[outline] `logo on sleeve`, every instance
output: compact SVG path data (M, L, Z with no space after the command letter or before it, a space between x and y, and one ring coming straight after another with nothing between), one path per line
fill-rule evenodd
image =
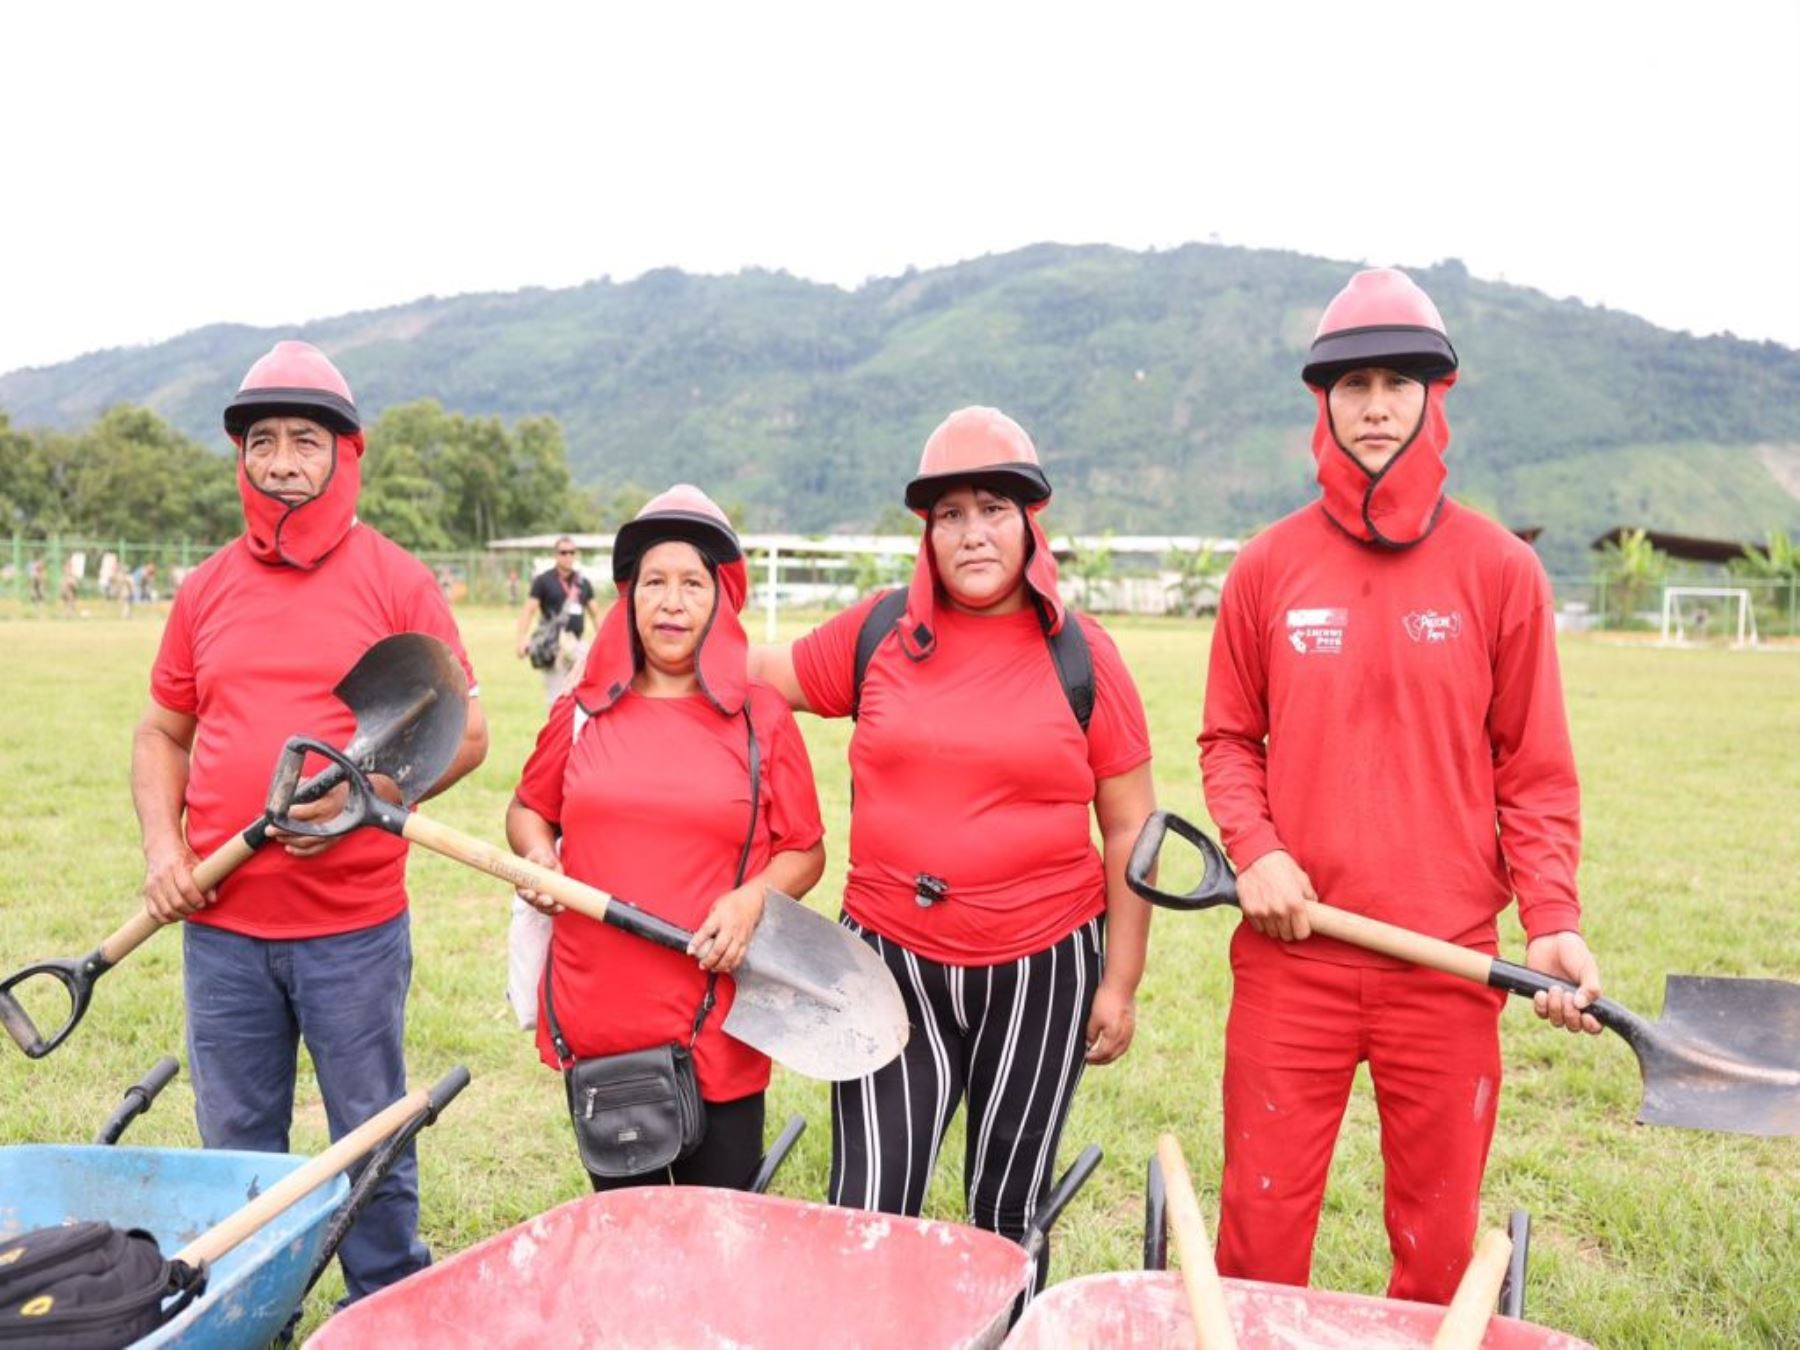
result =
M1344 638L1349 616L1347 609L1341 608L1290 609L1286 615L1287 639L1295 650L1302 655L1315 653L1340 654L1344 648Z
M1441 614L1434 610L1413 611L1404 616L1403 623L1408 636L1416 643L1443 643L1459 636L1462 630L1463 622L1460 611L1453 611L1448 614Z

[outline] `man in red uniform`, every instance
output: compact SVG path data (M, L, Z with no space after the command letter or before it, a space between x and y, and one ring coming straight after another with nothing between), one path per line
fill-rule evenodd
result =
M1207 804L1237 868L1244 920L1232 940L1233 989L1224 1080L1225 1154L1218 1261L1223 1274L1304 1285L1331 1153L1358 1062L1368 1061L1381 1120L1393 1297L1447 1303L1469 1258L1499 1090L1498 1014L1505 995L1309 934L1304 905L1311 898L1491 953L1497 950L1496 916L1516 894L1531 968L1570 980L1580 993L1538 997L1538 1013L1572 1030L1600 1030L1581 1009L1599 995L1599 970L1578 931L1579 795L1557 666L1550 585L1533 551L1504 529L1444 497L1445 399L1458 363L1434 304L1400 271L1360 272L1325 311L1303 376L1319 402L1313 445L1323 496L1251 540L1230 571L1212 647L1200 749Z
M330 690L374 641L399 632L426 632L449 643L469 670L456 627L429 569L355 518L363 440L351 391L330 360L309 344L287 340L255 363L225 413L225 428L236 446L246 532L195 569L177 593L151 677L152 702L135 733L131 782L146 856L145 908L163 923L183 919L188 1053L201 1138L208 1147L287 1151L299 1038L306 1040L334 1140L405 1093L404 1006L411 970L403 841L370 829L333 841L272 832L272 842L211 893L201 894L191 876L196 861L261 812L272 768L287 737L304 733L341 746L354 734L354 717ZM417 1235L417 1168L409 1149L339 1249L351 1299L402 1278L431 1259ZM486 752L487 734L479 703L471 701L466 736L438 792L478 765ZM342 809L343 787L295 816L328 819ZM400 800L392 782L376 779L385 796Z

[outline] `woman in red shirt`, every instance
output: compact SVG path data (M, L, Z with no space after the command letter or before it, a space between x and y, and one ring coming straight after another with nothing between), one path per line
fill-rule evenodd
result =
M708 1125L700 1147L668 1169L621 1179L593 1178L595 1190L659 1182L740 1187L751 1179L760 1155L770 1060L719 1029L735 992L728 975L740 962L762 910L765 886L802 896L821 876L824 855L817 797L805 745L782 696L747 677L747 641L738 618L748 587L742 551L724 513L695 487L680 484L650 502L616 537L612 568L620 597L603 622L579 684L555 702L508 810L507 837L517 854L593 885L696 933L691 956L669 951L526 893L524 898L556 916L545 980L566 1048L559 1049L540 1005L537 1044L547 1065L690 1040ZM695 1035L694 1026L710 988L718 999Z
M944 1132L965 1092L969 1100L964 1177L971 1222L1018 1239L1053 1175L1059 1137L1084 1065L1110 1063L1127 1051L1134 1029L1134 996L1145 962L1150 910L1124 885L1125 860L1154 799L1143 705L1114 645L1095 621L1065 611L1057 590L1055 562L1036 515L1051 493L1028 435L1000 411L976 407L955 412L930 437L905 502L928 522L903 611L873 613L892 596L871 597L790 646L757 649L752 661L796 709L858 719L849 750L854 803L844 921L882 954L903 991L914 1030L902 1057L865 1080L834 1086L831 1201L917 1216ZM858 637L885 616L887 626L859 678ZM1104 836L1104 857L1091 843L1090 809ZM1074 649L1073 678L1058 675Z

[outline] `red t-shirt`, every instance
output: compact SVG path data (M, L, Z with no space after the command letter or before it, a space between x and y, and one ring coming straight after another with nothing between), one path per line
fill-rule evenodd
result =
M562 831L562 861L567 874L683 928L696 929L717 900L732 888L750 819L748 737L743 718L722 716L703 696L657 700L629 692L573 735L576 707L572 694L556 701L516 788L519 801ZM707 980L694 959L569 911L554 920L551 961L557 1019L572 1053L579 1058L638 1050L673 1040L687 1044ZM761 761L756 832L744 875L755 877L777 852L810 850L824 835L810 762L793 715L773 688L752 682L749 700ZM723 1103L762 1091L770 1081L769 1059L720 1030L735 993L734 981L723 976L694 1054L703 1098ZM536 1040L545 1063L558 1065L541 1005Z
M186 835L202 857L260 817L280 750L289 737L302 734L341 747L354 735L355 717L331 690L377 640L403 631L430 634L448 643L475 682L454 621L429 568L371 528L358 523L314 570L258 562L239 539L197 567L177 592L151 674L151 697L163 708L198 718L186 795ZM356 831L313 859L295 859L278 846L266 846L221 883L218 902L188 920L259 938L298 939L355 931L387 921L406 908L404 841L374 828ZM308 773L323 766L312 757Z
M1089 824L1097 780L1124 773L1150 760L1150 748L1141 698L1110 637L1089 617L1071 615L1087 636L1095 677L1095 706L1085 738L1062 688L1036 613L1029 609L1002 616L972 616L944 605L935 612L937 647L928 660L912 662L892 637L883 640L867 670L849 756L854 797L845 908L857 922L934 961L967 966L995 965L1046 949L1106 908L1106 883ZM853 703L856 638L877 596L823 624L794 645L794 668L810 708L822 717L847 716ZM925 907L918 904L916 878L927 873L948 883L948 898Z
M1496 950L1495 916L1516 892L1523 926L1531 937L1578 927L1579 792L1558 672L1550 585L1533 550L1498 525L1447 500L1434 531L1419 544L1395 552L1357 543L1332 524L1315 503L1252 539L1229 572L1213 640L1200 745L1206 802L1240 870L1277 847L1290 852L1326 903L1489 952ZM1348 964L1392 964L1387 958L1316 937L1283 950Z

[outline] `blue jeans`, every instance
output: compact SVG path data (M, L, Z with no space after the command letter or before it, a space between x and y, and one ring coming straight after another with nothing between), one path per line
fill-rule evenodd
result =
M183 925L188 1058L201 1139L208 1148L287 1152L293 1109L298 1039L304 1036L324 1101L330 1135L334 1141L405 1094L404 1006L412 969L409 918L405 915L365 930L303 940L262 940L192 923ZM419 1207L416 1156L409 1146L338 1249L351 1301L430 1265L430 1254L417 1235Z

